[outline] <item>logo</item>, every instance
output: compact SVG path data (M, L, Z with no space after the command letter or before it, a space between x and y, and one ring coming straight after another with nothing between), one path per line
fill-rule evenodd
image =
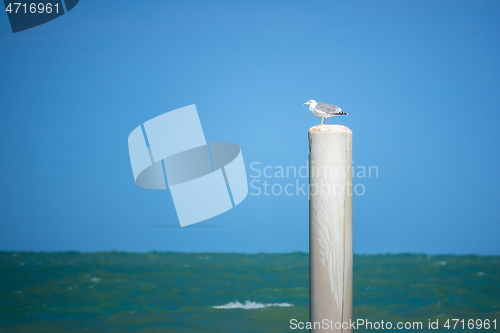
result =
M50 1L44 0L34 0L34 2L25 2L17 0L4 0L5 6L13 33L32 28L50 21L63 15L71 10L78 4L79 0L54 0Z
M226 212L243 201L248 193L247 177L240 147L234 143L224 142L211 142L207 144L195 105L188 106L165 113L150 120L134 129L128 138L128 145L131 164L135 182L140 187L148 189L170 189L179 221L182 227L202 221Z

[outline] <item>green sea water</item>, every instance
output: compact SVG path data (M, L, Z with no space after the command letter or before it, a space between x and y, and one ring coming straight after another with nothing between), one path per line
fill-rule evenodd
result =
M307 332L290 328L290 319L308 322L308 253L271 254L181 253L132 253L112 252L90 253L67 252L55 253L15 252L0 252L0 332L145 332ZM398 255L354 255L354 319L362 319L374 322L423 322L423 329L407 331L434 332L491 332L500 331L500 256L435 256L402 254ZM496 320L496 331L492 323L489 330L461 329L461 322L455 329L442 327L446 319L465 319L465 326L468 319ZM427 329L429 319L440 323L440 330ZM361 327L356 332L403 331L396 329L374 330Z

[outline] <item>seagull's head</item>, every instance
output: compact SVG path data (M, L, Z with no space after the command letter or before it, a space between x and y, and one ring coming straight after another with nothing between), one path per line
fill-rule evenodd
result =
M304 105L311 105L316 104L318 103L314 100L309 100L309 101L303 104Z

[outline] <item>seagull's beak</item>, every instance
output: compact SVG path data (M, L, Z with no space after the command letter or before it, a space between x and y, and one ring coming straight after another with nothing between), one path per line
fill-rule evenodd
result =
M309 103L305 103L302 105L307 105Z

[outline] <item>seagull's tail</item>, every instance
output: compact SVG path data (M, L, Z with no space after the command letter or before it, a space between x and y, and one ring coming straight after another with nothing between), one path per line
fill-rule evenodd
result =
M340 115L348 115L351 113L347 113L340 111L342 112L337 113Z

